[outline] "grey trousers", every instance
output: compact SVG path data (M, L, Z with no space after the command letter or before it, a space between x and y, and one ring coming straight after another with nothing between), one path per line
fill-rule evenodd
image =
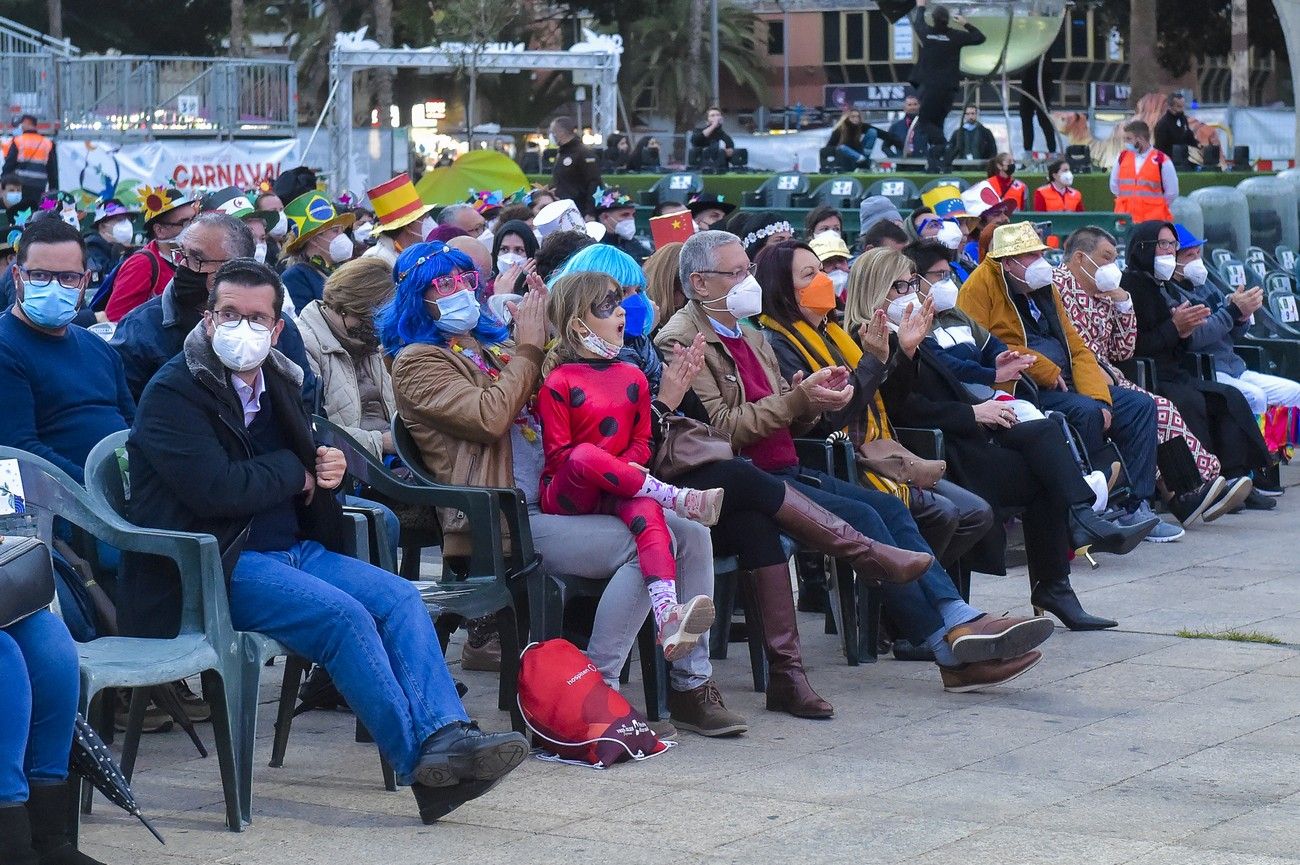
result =
M641 627L650 612L650 600L640 568L633 536L621 519L606 515L548 515L530 509L529 520L535 546L548 570L589 579L610 580L599 601L587 653L607 684L617 689L619 675ZM667 525L673 537L677 572L677 594L681 601L701 594L713 597L713 553L709 529L666 512ZM696 689L712 676L706 635L690 654L670 667L669 685L676 691Z

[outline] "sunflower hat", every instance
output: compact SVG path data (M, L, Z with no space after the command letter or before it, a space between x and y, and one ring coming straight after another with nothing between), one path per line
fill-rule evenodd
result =
M173 185L159 187L143 186L137 190L146 225L164 214L181 206L192 202L192 198Z

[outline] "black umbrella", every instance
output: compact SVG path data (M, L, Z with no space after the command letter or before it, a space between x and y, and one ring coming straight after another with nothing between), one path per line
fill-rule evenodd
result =
M109 750L100 737L79 713L75 720L74 738L70 759L70 769L89 781L113 803L141 821L146 828L164 845L164 839L143 815L127 782Z

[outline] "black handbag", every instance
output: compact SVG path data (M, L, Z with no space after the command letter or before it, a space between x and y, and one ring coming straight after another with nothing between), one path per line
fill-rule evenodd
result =
M50 551L43 542L35 538L24 537L10 539L0 544L0 629L5 628L51 605L55 596L55 584Z

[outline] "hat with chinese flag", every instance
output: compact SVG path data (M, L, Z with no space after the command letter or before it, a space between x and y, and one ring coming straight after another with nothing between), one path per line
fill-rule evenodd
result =
M435 205L425 203L420 197L408 173L402 173L388 181L369 190L367 194L375 213L378 230L382 232L395 230L420 219L434 209Z
M324 193L313 190L304 193L295 198L285 206L285 214L289 222L289 233L284 246L285 250L291 254L295 253L312 237L337 225L345 229L351 226L355 220L355 215L351 213L339 214L334 205Z
M696 232L696 226L690 211L679 212L650 218L649 223L652 238L656 248L660 248L671 242L683 242Z

